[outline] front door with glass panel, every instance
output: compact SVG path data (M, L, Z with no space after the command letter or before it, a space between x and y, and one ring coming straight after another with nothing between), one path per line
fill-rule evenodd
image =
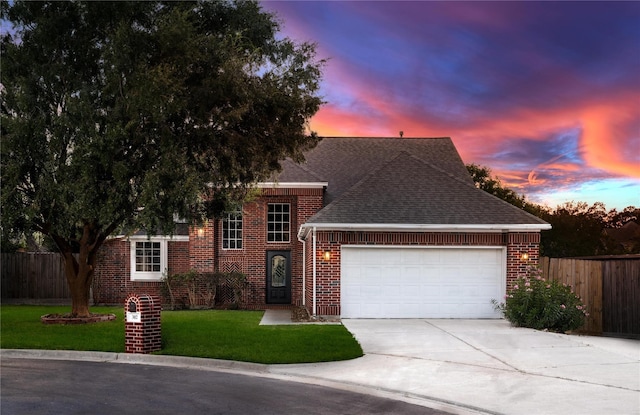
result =
M266 302L269 304L291 304L291 256L290 251L267 251L267 260L266 269L267 273L266 280Z

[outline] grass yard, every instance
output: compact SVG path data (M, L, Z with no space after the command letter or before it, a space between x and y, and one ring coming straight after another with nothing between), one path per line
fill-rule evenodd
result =
M309 325L259 326L263 311L204 310L200 311L162 311L162 327L163 349L156 354L211 358L271 364L280 363L304 363L345 360L362 356L362 348L343 325ZM26 306L4 305L0 307L0 347L6 349L34 349L124 352L124 312L122 307L91 307L92 313L111 313L117 316L115 321L81 325L45 325L40 322L40 315L69 312L69 306Z

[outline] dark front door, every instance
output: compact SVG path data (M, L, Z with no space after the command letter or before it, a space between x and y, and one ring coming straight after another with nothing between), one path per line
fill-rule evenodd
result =
M266 302L269 304L291 304L291 256L290 251L267 251L267 261L266 268L267 272L266 281Z

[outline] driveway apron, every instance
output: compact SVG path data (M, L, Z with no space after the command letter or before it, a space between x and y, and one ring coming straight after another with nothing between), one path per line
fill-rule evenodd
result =
M640 342L633 340L559 334L512 327L505 320L435 320L429 319L387 320L344 319L343 323L360 343L366 356L351 361L301 365L271 366L270 371L356 384L404 394L409 397L457 405L461 411L508 414L640 414Z

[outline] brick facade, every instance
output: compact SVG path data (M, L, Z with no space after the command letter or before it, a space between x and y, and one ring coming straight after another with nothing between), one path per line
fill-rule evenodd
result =
M168 242L168 274L185 272L192 269L201 272L223 272L238 271L244 273L247 277L248 284L243 301L246 308L253 309L264 309L266 305L266 259L267 251L290 251L292 260L291 269L291 289L292 305L302 305L302 244L297 238L297 228L322 207L323 197L323 189L281 189L267 188L261 190L261 195L254 200L245 203L243 207L243 234L242 249L222 249L222 222L218 220L209 220L201 226L189 228L189 241ZM152 281L130 281L130 243L125 237L108 241L100 250L94 285L94 302L104 304L119 304L129 293L145 293L162 296L164 302L168 304L168 298L163 295L162 282ZM290 223L289 242L267 242L267 207L269 203L285 203L290 205Z
M191 227L188 241L168 241L168 270L169 274L185 272L192 269L202 272L228 271L238 271L247 275L248 285L243 302L247 309L263 309L269 307L266 303L266 251L291 251L292 305L304 305L312 313L314 304L313 265L315 257L316 271L315 299L316 315L340 315L340 254L342 245L412 245L435 246L506 246L506 284L509 289L516 278L526 270L527 266L538 263L540 232L504 233L406 232L374 232L316 231L316 245L314 253L312 238L308 237L304 244L297 240L297 231L309 218L323 207L323 189L263 188L260 196L244 204L242 226L242 249L222 249L222 223L218 220L210 220L201 227ZM121 304L130 293L163 295L162 282L152 281L130 281L130 242L125 238L109 240L101 250L93 288L94 302L105 304ZM267 207L269 203L289 203L291 213L289 242L267 243ZM322 256L325 251L331 252L329 261ZM521 259L522 253L527 253L528 259ZM303 287L303 256L305 278ZM162 300L167 304L168 300L165 295Z
M130 252L130 241L125 238L116 238L108 241L100 248L98 260L92 288L94 304L121 304L130 293L147 294L154 295L163 298L162 281L131 281ZM167 241L168 259L168 273L172 274L185 272L189 270L189 241Z
M509 233L507 239L507 289L510 289L517 278L526 272L528 267L532 265L538 265L539 261L539 253L540 233ZM528 254L528 258L521 258L524 253Z

